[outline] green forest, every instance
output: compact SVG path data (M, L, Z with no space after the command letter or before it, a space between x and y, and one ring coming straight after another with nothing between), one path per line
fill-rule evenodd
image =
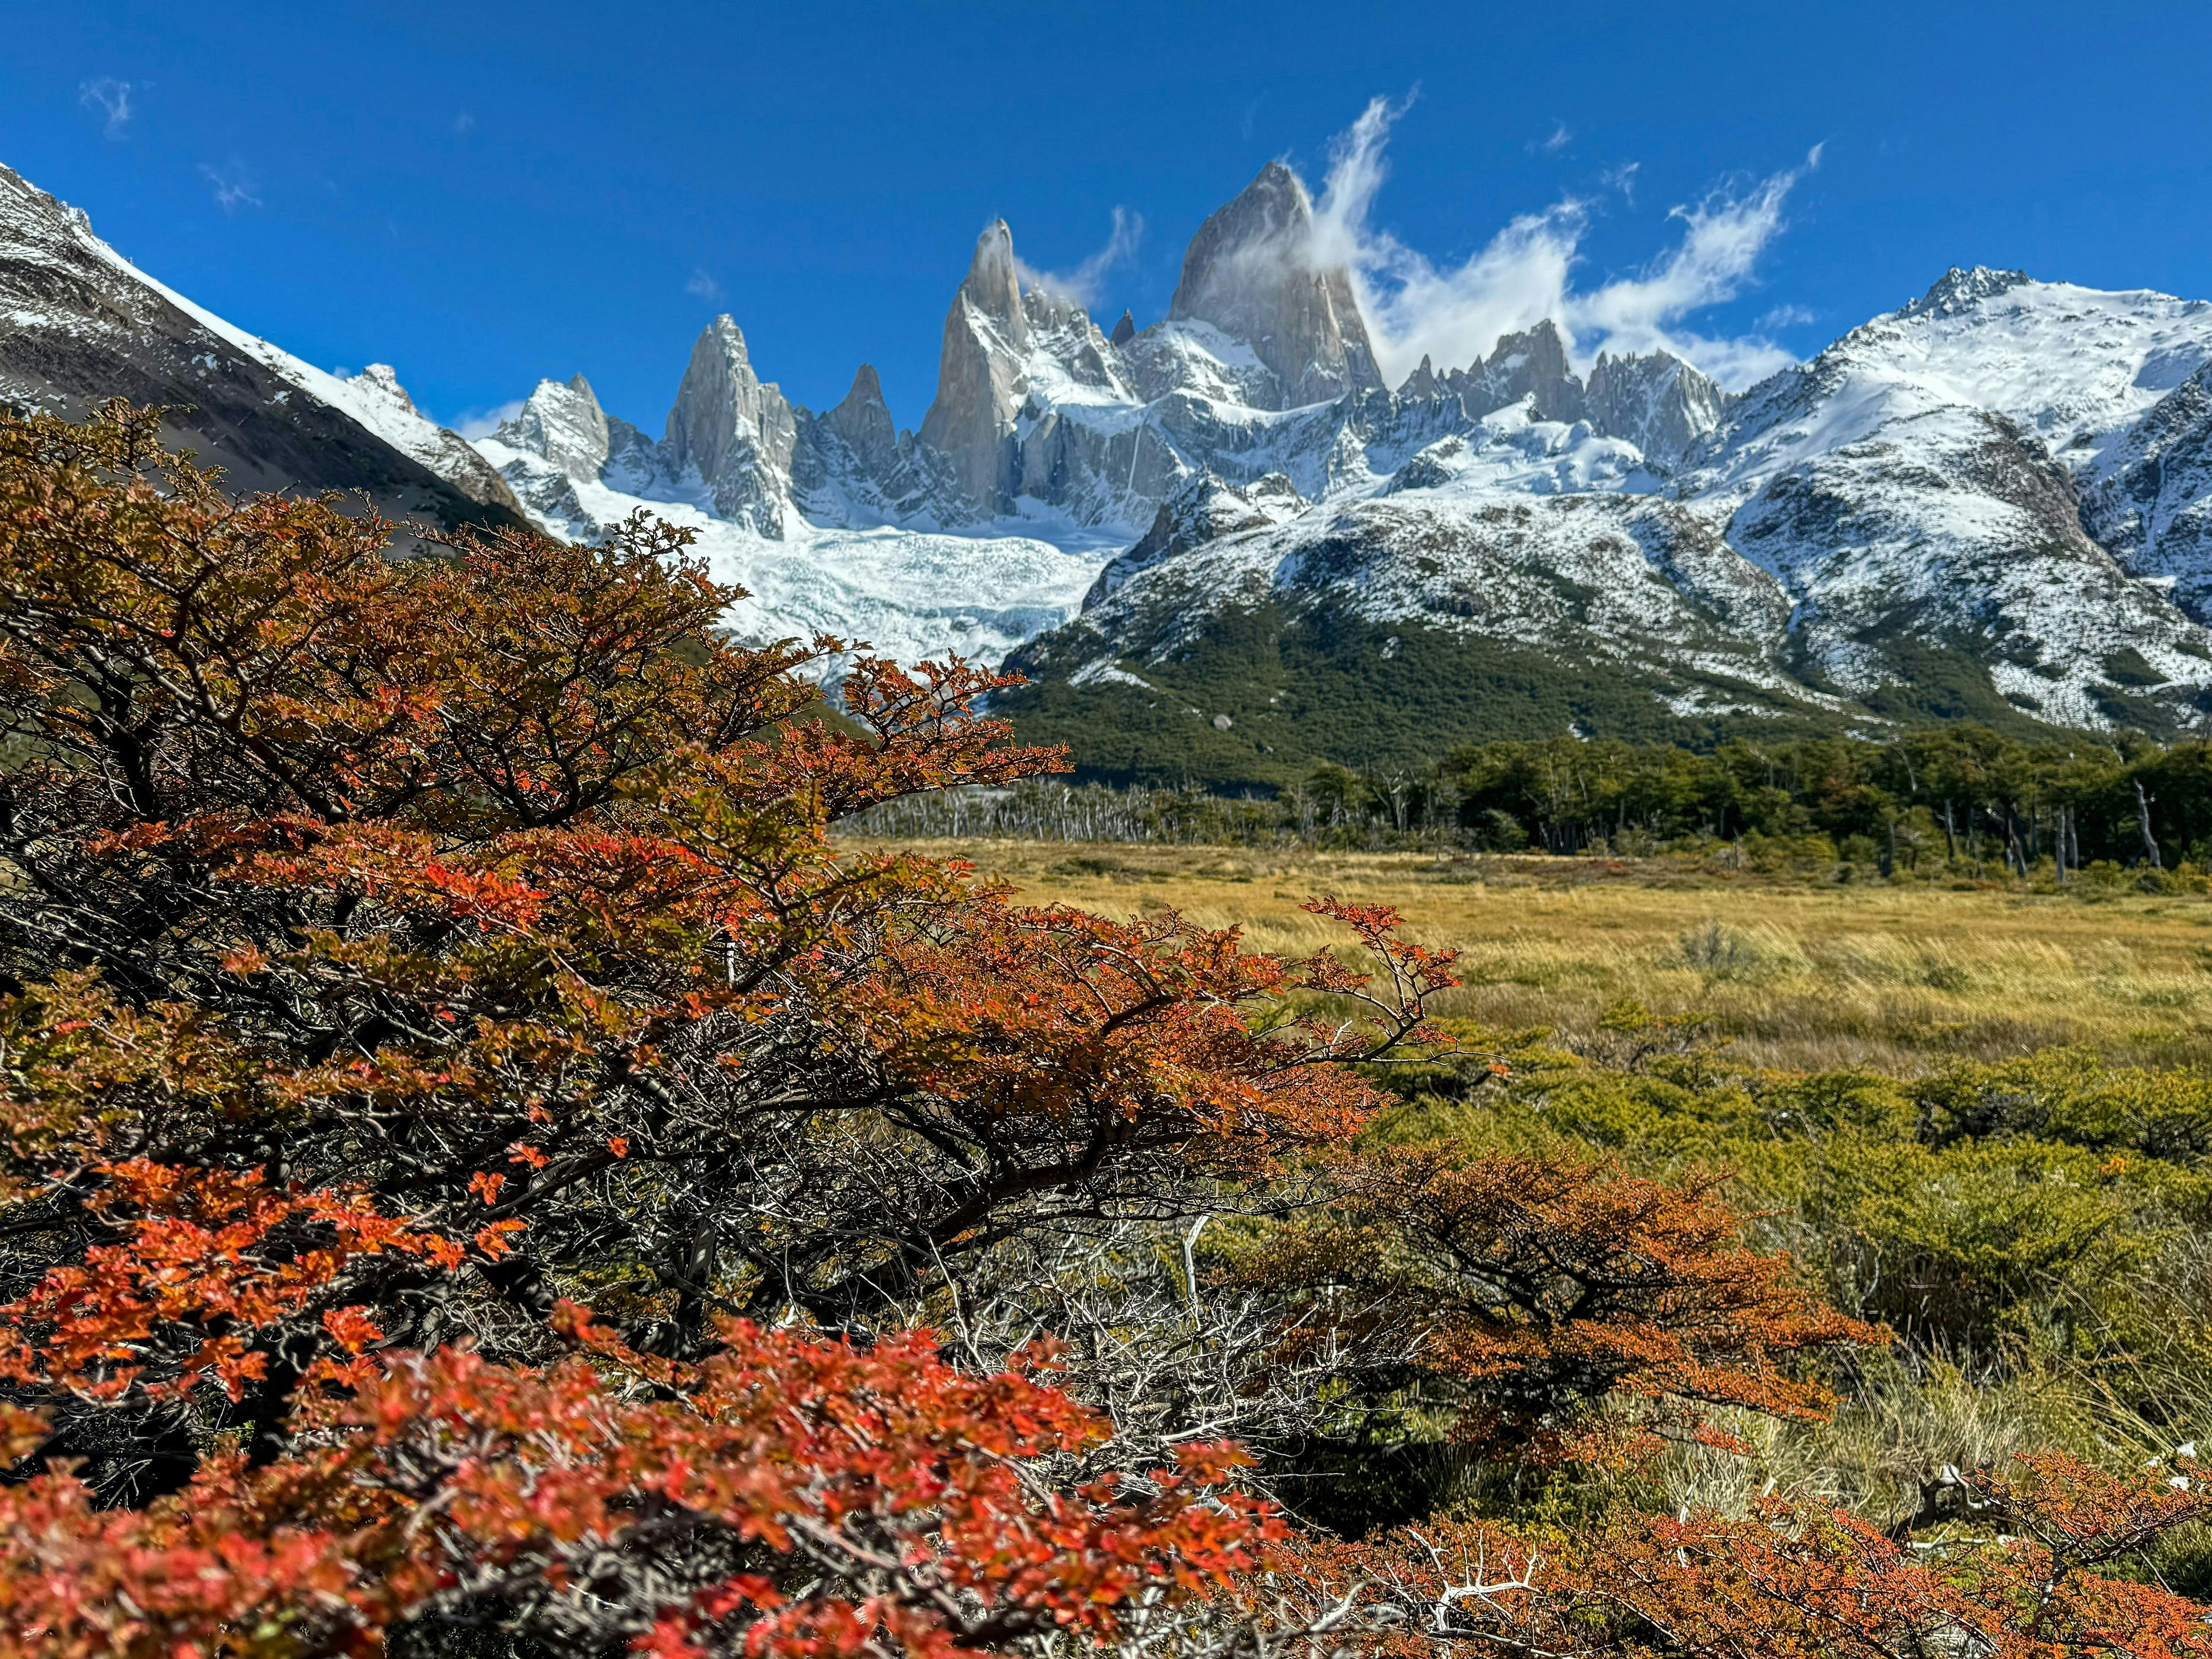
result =
M1827 859L1896 874L1965 868L1977 874L2045 872L2057 880L2099 866L2174 871L2212 867L2212 744L2196 738L2164 745L2133 733L2027 740L1962 724L1879 740L1852 737L1725 741L1706 752L1672 744L1560 738L1463 745L1431 764L1350 768L1322 762L1273 792L1037 781L983 796L923 796L884 808L867 824L887 833L1029 835L1059 839L1193 841L1359 848L1427 845L1495 852L1642 853L1725 842L1753 858Z

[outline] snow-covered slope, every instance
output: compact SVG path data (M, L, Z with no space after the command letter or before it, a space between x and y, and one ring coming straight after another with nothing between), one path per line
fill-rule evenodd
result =
M1108 568L1083 618L1018 654L1029 672L1108 698L1173 697L1177 665L1200 664L1246 619L1266 616L1287 641L1356 619L1540 653L1575 676L1632 681L1674 714L1784 714L1825 708L1863 721L1907 713L2019 716L2068 726L2200 725L2212 704L2212 635L2199 623L2212 592L2212 306L2150 293L2108 294L1978 269L1950 272L1923 297L1853 331L1814 359L1730 399L1673 359L1601 360L1585 385L1549 325L1503 340L1487 362L1439 375L1426 364L1389 403L1390 418L1437 397L1512 392L1522 400L1430 443L1389 471L1380 406L1336 421L1325 459L1316 432L1285 471L1313 501L1261 523L1222 507L1231 478L1185 490L1178 524Z
M590 541L639 510L690 530L714 578L748 591L726 617L734 633L757 641L828 635L905 661L955 654L995 663L1018 644L1073 617L1099 568L1127 539L1119 528L1090 530L1042 514L1030 531L1014 520L949 529L874 522L812 522L787 497L766 527L745 501L734 514L694 465L670 477L665 446L651 446L629 424L605 416L580 374L568 383L541 381L518 414L477 447L511 484L532 516L551 534Z
M2212 362L2196 369L2128 428L2096 449L2082 484L2084 524L2127 568L2148 580L2170 581L2175 599L2198 617L2212 617Z
M0 399L77 416L110 396L164 406L172 438L222 466L238 487L361 489L391 516L453 525L521 525L520 511L504 483L462 440L419 416L386 368L350 380L324 373L215 316L138 270L93 233L87 217L0 167Z
M324 371L266 340L236 327L128 264L101 243L98 252L125 276L145 283L213 335L270 370L283 381L345 416L432 471L447 478L473 500L518 507L503 480L459 434L441 427L419 413L391 365L374 363L353 376Z

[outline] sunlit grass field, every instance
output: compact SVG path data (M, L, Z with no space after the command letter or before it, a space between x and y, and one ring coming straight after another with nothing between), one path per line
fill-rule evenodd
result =
M1818 1498L1890 1527L1922 1513L1951 1468L2001 1463L2016 1452L2060 1445L2096 1461L2136 1463L2212 1431L2212 900L2200 878L2112 871L2074 883L1872 879L1833 862L1793 875L1740 872L1687 856L1633 860L1334 854L1141 844L930 841L925 849L1006 879L1021 897L1123 915L1171 907L1200 925L1241 927L1255 947L1297 955L1345 943L1341 931L1299 908L1318 892L1398 906L1415 939L1461 950L1464 983L1437 1008L1463 1040L1497 1043L1513 1062L1502 1084L1476 1067L1394 1079L1404 1099L1376 1133L1482 1146L1563 1148L1661 1179L1721 1170L1759 1248L1786 1251L1800 1279L1834 1305L1888 1326L1895 1342L1838 1373L1833 1415L1806 1424L1743 1419L1748 1458L1685 1446L1650 1472L1657 1501L1740 1506L1767 1489ZM2161 1556L2158 1571L2212 1593L2212 1529L2194 1529ZM1686 1016L1654 1045L1652 1017ZM1485 1500L1440 1475L1454 1502Z
M2212 1060L2212 897L2081 885L2063 892L2002 884L1905 884L1727 874L1662 861L1245 851L1217 848L981 842L927 843L1011 881L1025 900L1067 902L1114 915L1173 906L1200 924L1241 927L1256 948L1300 954L1342 939L1340 931L1298 908L1306 896L1324 891L1401 908L1415 938L1461 949L1465 983L1438 1010L1500 1027L1551 1026L1570 1042L1585 1037L1610 1006L1631 998L1656 1013L1702 1012L1745 1064L1806 1070L1860 1065L1904 1075L1951 1059L1995 1060L2062 1043L2092 1046L2115 1061L2154 1065Z

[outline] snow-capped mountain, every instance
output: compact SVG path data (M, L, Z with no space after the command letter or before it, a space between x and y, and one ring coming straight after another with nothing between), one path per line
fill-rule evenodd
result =
M449 523L520 511L548 532L589 539L638 510L687 525L717 575L750 590L729 621L756 638L828 634L896 656L1007 656L1040 684L1006 702L1042 736L1114 737L1141 769L1148 732L1208 776L1268 776L1285 757L1396 744L1562 726L1696 736L1800 718L1870 726L1952 714L2076 726L2195 726L2212 710L2212 304L1966 270L1739 395L1664 351L1577 362L1569 338L1550 321L1500 338L1488 356L1386 382L1349 273L1316 263L1313 204L1295 173L1273 162L1198 230L1166 318L1102 331L1079 304L1025 276L1003 221L983 230L944 320L938 392L916 429L899 428L866 364L834 409L810 411L760 374L733 318L702 330L656 433L605 411L584 376L544 380L496 433L471 445L419 415L388 368L331 375L203 312L119 259L74 212L0 172L0 397L76 411L103 394L198 406L176 421L244 484L349 485ZM1410 708L1430 710L1413 735L1384 729Z
M1553 730L1581 708L1591 726L1622 726L1620 707L1601 716L1577 691L1633 683L1681 736L1778 716L2025 718L2068 726L2201 725L2212 704L2212 637L2200 623L2212 601L2212 305L2147 292L2106 293L1979 269L1950 272L1923 296L1849 333L1813 360L1730 398L1673 359L1601 360L1583 382L1549 325L1503 340L1487 362L1439 375L1426 362L1392 401L1453 397L1469 412L1502 393L1516 399L1418 453L1386 478L1341 467L1310 506L1266 520L1204 506L1199 486L1169 503L1148 540L1177 548L1164 558L1141 543L1103 574L1082 617L1018 652L1015 664L1049 686L1028 696L1053 736L1164 709L1227 720L1182 763L1218 773L1284 748L1298 720L1275 707L1224 708L1236 683L1271 684L1279 662L1382 683L1462 667L1509 690L1540 684ZM1379 660L1315 668L1315 641L1355 635ZM1486 729L1479 710L1426 735L1431 747ZM1418 707L1408 687L1374 691L1378 706Z
M224 469L234 488L360 489L389 516L443 526L523 525L520 507L501 477L463 440L419 415L388 368L378 364L351 378L325 373L217 318L137 269L93 234L88 218L0 166L0 402L79 417L110 397L164 406L168 439Z
M830 633L906 656L951 650L994 657L1073 617L1107 560L1139 540L1164 501L1196 481L1244 487L1278 476L1306 503L1375 492L1424 449L1447 437L1484 441L1480 415L1520 402L1610 435L1585 459L1615 473L1647 478L1644 452L1673 459L1717 421L1725 399L1710 380L1671 356L1601 358L1585 388L1551 325L1501 342L1492 359L1386 389L1347 273L1308 264L1313 204L1295 173L1273 162L1193 238L1168 318L1142 331L1126 314L1109 337L1069 299L1023 278L1008 226L995 222L981 234L944 323L938 392L916 431L898 429L867 365L836 407L816 415L759 377L736 320L720 317L700 335L658 442L601 411L582 378L541 383L515 418L478 447L547 529L586 537L641 506L691 524L716 574L751 590L732 621L748 633ZM1549 465L1488 468L1514 489Z

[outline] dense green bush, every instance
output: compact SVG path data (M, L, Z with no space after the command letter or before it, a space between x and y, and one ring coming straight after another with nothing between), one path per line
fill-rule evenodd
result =
M2206 1310L2178 1316L2172 1290L2197 1271L2173 1251L2212 1221L2212 1079L2199 1070L2115 1067L2081 1050L2054 1049L1993 1065L1960 1065L1910 1081L1859 1068L1791 1074L1737 1066L1695 1019L1662 1020L1624 1004L1576 1054L1552 1045L1548 1032L1498 1033L1462 1024L1458 1035L1484 1066L1437 1066L1393 1079L1408 1103L1384 1132L1407 1140L1437 1135L1529 1148L1581 1145L1658 1176L1723 1168L1771 1243L1785 1245L1843 1308L1890 1325L1911 1350L1957 1357L2043 1354L2109 1363L2148 1347L2197 1346ZM1492 1054L1510 1066L1510 1079L1498 1082L1486 1069Z

